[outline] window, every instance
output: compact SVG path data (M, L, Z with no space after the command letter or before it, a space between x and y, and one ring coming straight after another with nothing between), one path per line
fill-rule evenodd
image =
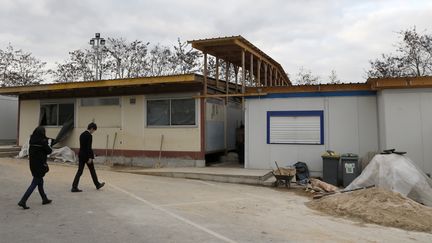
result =
M196 125L196 106L195 99L191 98L186 99L169 99L151 100L147 100L147 126L168 126L191 125Z
M267 144L323 144L324 139L323 120L323 111L267 111Z
M116 106L120 105L120 102L119 97L104 97L100 98L82 98L81 101L81 106Z
M74 104L72 103L49 103L45 104L41 104L40 111L40 125L45 126L61 126L65 123L69 121L73 122L74 120Z

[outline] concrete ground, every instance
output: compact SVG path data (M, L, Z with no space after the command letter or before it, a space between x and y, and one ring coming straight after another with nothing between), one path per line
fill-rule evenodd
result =
M85 169L80 185L82 193L70 193L70 186L77 167L58 164L50 164L50 171L45 178L45 187L49 198L53 199L53 204L43 206L36 190L28 201L29 210L22 210L16 204L31 181L27 160L6 159L2 158L0 162L0 242L432 242L432 234L406 231L393 228L355 222L345 219L326 216L307 208L304 204L309 199L290 190L264 187L173 178L149 176L115 172L107 169L98 168L98 176L108 184L98 192L92 185L89 172Z
M140 169L136 168L130 169L126 169L118 168L117 171L143 175L164 176L169 177L193 179L197 179L211 181L225 182L255 185L270 185L276 181L270 170L249 169L241 168L208 167L199 168L195 167L167 168L150 168Z

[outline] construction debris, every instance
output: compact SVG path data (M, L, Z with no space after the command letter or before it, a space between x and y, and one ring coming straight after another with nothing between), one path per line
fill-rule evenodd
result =
M375 155L368 165L363 171L360 176L355 179L351 184L346 187L347 190L374 185L381 188L397 192L418 202L428 206L432 207L432 180L425 175L416 165L416 164L407 157L394 153L382 154Z
M339 188L335 186L328 183L322 181L318 179L312 178L311 177L310 182L311 187L313 190L317 190L317 188L319 188L318 190L320 191L331 192L335 192L339 190Z
M420 204L410 199L403 196L399 193L394 192L380 188L369 188L371 189L358 190L345 193L338 193L315 200L311 201L305 204L311 208L331 215L344 217L361 221L367 223L373 223L386 226L395 227L408 230L428 232L432 232L432 208Z
M71 149L69 147L65 146L66 147L56 148L52 148L52 152L48 157L55 160L55 161L66 162L70 162L75 163L77 160L75 152ZM27 157L29 153L29 143L27 142L22 146L21 150L17 156L15 157L21 159Z

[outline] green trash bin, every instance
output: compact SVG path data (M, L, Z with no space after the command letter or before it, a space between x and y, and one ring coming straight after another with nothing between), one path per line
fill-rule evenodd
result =
M339 169L339 165L340 155L331 150L327 150L323 155L322 153L323 165L323 181L330 184L337 186L338 186Z
M348 153L346 154L342 154L341 158L342 176L343 186L346 187L358 176L360 172L359 167L359 158L357 154Z

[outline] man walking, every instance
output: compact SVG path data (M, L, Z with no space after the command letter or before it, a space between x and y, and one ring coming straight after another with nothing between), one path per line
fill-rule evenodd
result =
M71 192L79 192L83 191L78 188L79 181L84 169L85 163L87 166L90 171L93 182L98 190L105 185L105 182L99 182L97 176L93 163L94 155L92 148L92 135L97 129L97 125L93 122L88 125L87 130L82 133L79 138L80 142L80 148L78 158L79 156L79 166L73 182Z

